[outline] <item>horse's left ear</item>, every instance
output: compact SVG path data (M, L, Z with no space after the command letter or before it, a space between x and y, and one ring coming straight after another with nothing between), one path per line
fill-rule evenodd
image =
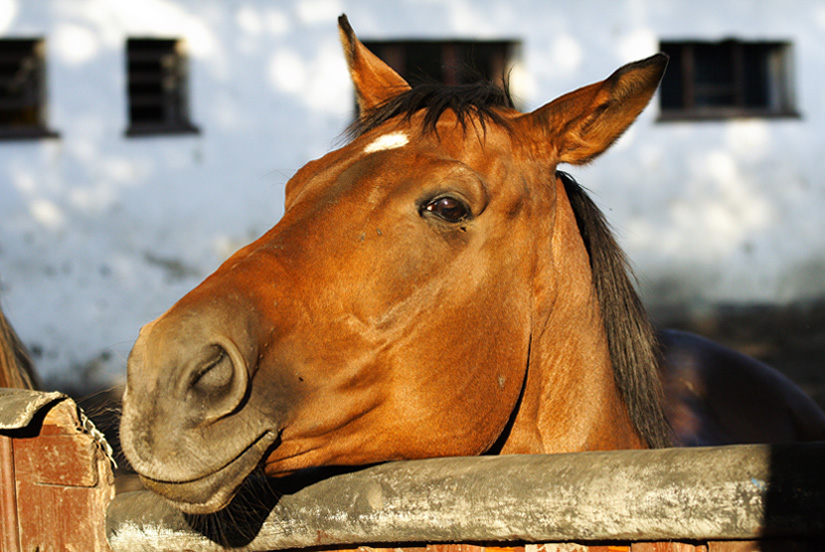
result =
M517 124L530 126L529 132L543 142L538 151L545 151L554 163L585 164L606 150L633 122L649 102L658 86L667 65L668 57L664 54L658 54L649 58L623 66L605 80L582 88L558 98L533 112L520 117Z
M345 15L341 15L338 20L340 37L356 94L358 105L362 114L410 88L409 84L390 67L366 48L357 38Z

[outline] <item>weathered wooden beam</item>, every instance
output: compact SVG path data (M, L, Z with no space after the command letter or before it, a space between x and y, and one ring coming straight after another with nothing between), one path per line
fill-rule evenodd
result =
M223 543L249 551L276 550L301 547L422 543L478 542L641 541L752 539L764 537L807 537L825 534L825 444L779 446L751 445L709 448L603 452L534 456L448 458L389 463L324 479L277 498L259 494L257 507L241 508L225 516ZM147 491L118 496L109 507L106 532L114 551L142 551L180 549L222 550L216 519L184 515ZM259 513L244 519L243 512L254 512L258 507Z
M2 550L80 550L92 552L109 552L104 530L104 518L107 507L114 494L114 479L106 442L71 399L60 393L47 393L18 389L0 389L0 505L0 533L2 537Z

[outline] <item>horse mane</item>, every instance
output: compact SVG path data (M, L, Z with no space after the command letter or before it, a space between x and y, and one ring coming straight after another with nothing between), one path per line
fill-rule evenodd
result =
M0 311L0 387L5 387L31 389L37 389L39 383L31 360L26 349L1 310Z
M662 448L672 445L672 432L664 413L664 401L659 366L659 347L654 329L636 291L631 271L626 256L617 243L603 214L584 190L569 174L557 170L556 175L562 182L574 213L578 228L589 257L593 281L605 328L616 384L625 401L632 422L642 438L653 448Z
M603 214L583 189L569 174L560 171L555 174L563 183L577 221L578 228L589 256L595 290L603 318L616 384L626 404L633 425L650 447L657 448L671 446L673 434L664 414L663 392L660 379L658 343L652 325L637 293L625 254L618 245ZM361 115L348 130L352 138L360 136L396 117L402 117L408 121L418 112L424 110L423 128L424 132L436 132L436 124L445 111L452 110L465 129L467 120L478 121L483 130L490 123L508 127L507 120L498 112L497 108L513 108L513 102L505 81L504 87L490 82L480 81L475 83L452 86L431 82L416 85Z

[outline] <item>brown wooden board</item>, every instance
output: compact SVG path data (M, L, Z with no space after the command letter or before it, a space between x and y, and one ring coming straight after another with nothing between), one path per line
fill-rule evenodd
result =
M51 551L106 552L110 550L105 537L105 512L114 495L114 478L105 443L100 435L93 435L84 417L72 400L59 395L17 390L13 391L2 389L0 393L0 426L0 508L0 522L2 526L2 551Z

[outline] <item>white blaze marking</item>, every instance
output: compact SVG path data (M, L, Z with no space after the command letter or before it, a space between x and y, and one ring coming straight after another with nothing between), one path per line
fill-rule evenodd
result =
M399 148L409 143L409 139L407 135L402 132L393 132L393 133L382 135L365 147L364 153L370 153L392 149Z

